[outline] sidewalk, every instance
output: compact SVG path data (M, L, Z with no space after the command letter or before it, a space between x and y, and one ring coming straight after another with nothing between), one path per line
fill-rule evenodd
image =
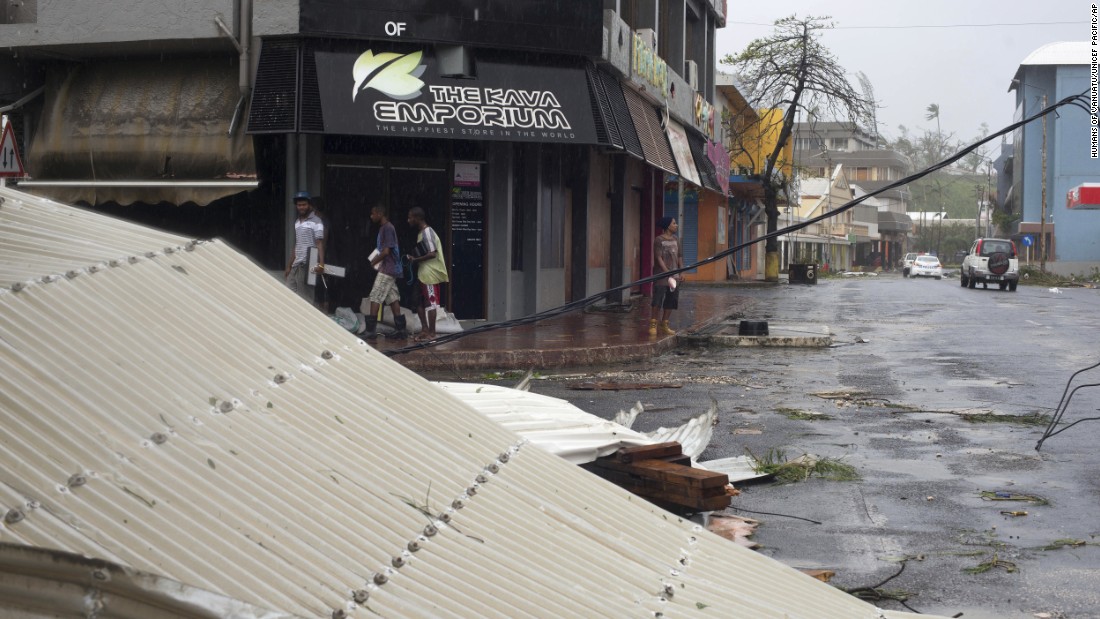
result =
M477 333L446 344L395 355L391 358L413 371L496 371L579 367L629 361L652 357L676 347L678 336L648 334L648 298L635 297L635 306L629 311L596 311L594 307L532 324ZM753 301L738 292L748 287L777 285L752 281L723 283L685 283L679 309L673 313L672 326L678 333L691 334L750 307ZM399 349L411 344L411 340L388 340L381 338L368 343L382 352Z

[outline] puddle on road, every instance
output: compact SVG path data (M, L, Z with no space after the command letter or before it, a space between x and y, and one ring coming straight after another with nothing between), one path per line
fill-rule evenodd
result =
M949 481L957 479L957 475L952 472L945 463L938 459L931 460L927 459L867 459L859 463L859 470L865 474L872 471L905 476L919 479L923 481Z

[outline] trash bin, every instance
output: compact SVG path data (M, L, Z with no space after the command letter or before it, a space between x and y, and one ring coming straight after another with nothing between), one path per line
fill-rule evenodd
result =
M817 284L817 268L816 264L789 264L789 283L813 284Z

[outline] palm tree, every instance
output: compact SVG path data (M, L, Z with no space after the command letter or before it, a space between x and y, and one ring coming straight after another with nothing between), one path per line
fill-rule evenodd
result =
M942 133L940 125L940 110L939 105L935 103L932 103L927 106L926 111L925 119L930 120L935 119L937 123L937 133Z

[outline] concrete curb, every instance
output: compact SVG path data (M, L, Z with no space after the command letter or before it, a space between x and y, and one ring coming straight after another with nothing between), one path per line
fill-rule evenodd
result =
M687 336L691 342L696 344L732 347L778 347L817 348L828 347L833 344L833 335L828 327L819 325L793 324L769 324L769 336L746 336L738 335L739 323L723 322L718 328L709 333Z

